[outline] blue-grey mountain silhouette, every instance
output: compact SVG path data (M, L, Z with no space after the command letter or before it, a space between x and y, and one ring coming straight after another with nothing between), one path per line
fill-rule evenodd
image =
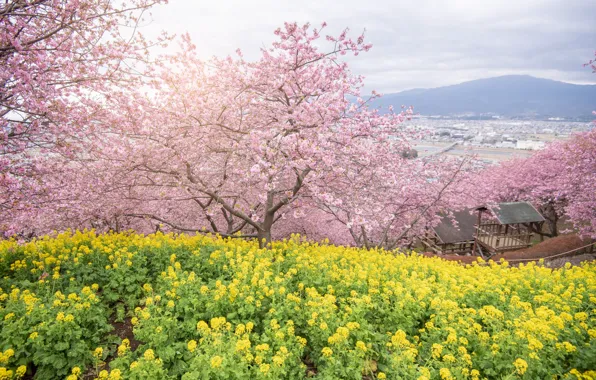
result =
M465 115L498 115L512 117L548 117L587 118L591 117L592 111L596 109L596 85L578 85L524 75L509 75L505 76L475 80L455 85L428 89L416 89L385 95L371 104L375 107L381 107L385 109L391 104L398 110L402 105L414 107L414 112L423 115L442 115L446 116Z

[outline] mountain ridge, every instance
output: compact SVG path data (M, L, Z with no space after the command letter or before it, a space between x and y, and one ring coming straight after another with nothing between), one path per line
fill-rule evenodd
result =
M413 106L415 112L424 115L434 115L451 116L467 114L472 115L495 115L511 117L554 117L577 118L593 117L592 111L596 109L596 85L579 85L525 75L507 75L497 77L483 78L452 85L434 88L418 88L395 93L386 94L371 103L373 107L384 109L391 105L398 110L402 105Z

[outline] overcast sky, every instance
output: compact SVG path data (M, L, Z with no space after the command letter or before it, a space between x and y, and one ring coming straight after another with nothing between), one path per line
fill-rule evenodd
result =
M333 35L347 26L356 36L365 28L367 40L374 45L371 51L350 60L352 72L365 76L366 88L386 93L415 88L437 87L475 79L510 74L524 74L581 84L596 84L596 74L581 65L592 58L596 49L596 1L592 0L381 0L374 1L360 0L307 0L223 0L213 1L191 0L170 0L170 4L153 9L152 23L142 29L149 36L156 35L159 29L179 34L188 31L203 57L229 55L240 47L246 58L258 58L260 47L269 46L274 39L273 31L286 21L309 22L317 27L325 20L329 25L327 31Z

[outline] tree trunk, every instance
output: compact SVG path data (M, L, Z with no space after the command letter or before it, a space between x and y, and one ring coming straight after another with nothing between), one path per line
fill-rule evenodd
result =
M553 218L551 219L549 219L549 224L551 232L551 235L554 237L558 236L558 229L557 227L558 217L554 211L553 214Z
M259 230L257 233L257 237L259 244L259 248L264 248L268 246L271 242L271 233L270 229L268 230Z
M275 220L275 212L266 212L264 218L263 223L261 223L260 227L257 232L259 243L259 248L264 248L270 245L271 241L271 231L273 224Z
M554 207L555 206L550 203L543 206L543 215L546 220L549 227L549 233L545 236L554 237L558 236L558 230L557 226L559 217Z

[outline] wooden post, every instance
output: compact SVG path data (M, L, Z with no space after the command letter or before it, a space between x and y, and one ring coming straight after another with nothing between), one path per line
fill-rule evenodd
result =
M472 254L475 255L476 255L476 250L478 242L479 230L479 229L481 222L481 218L482 210L480 209L478 209L478 214L477 223L474 236L474 242L472 250Z

